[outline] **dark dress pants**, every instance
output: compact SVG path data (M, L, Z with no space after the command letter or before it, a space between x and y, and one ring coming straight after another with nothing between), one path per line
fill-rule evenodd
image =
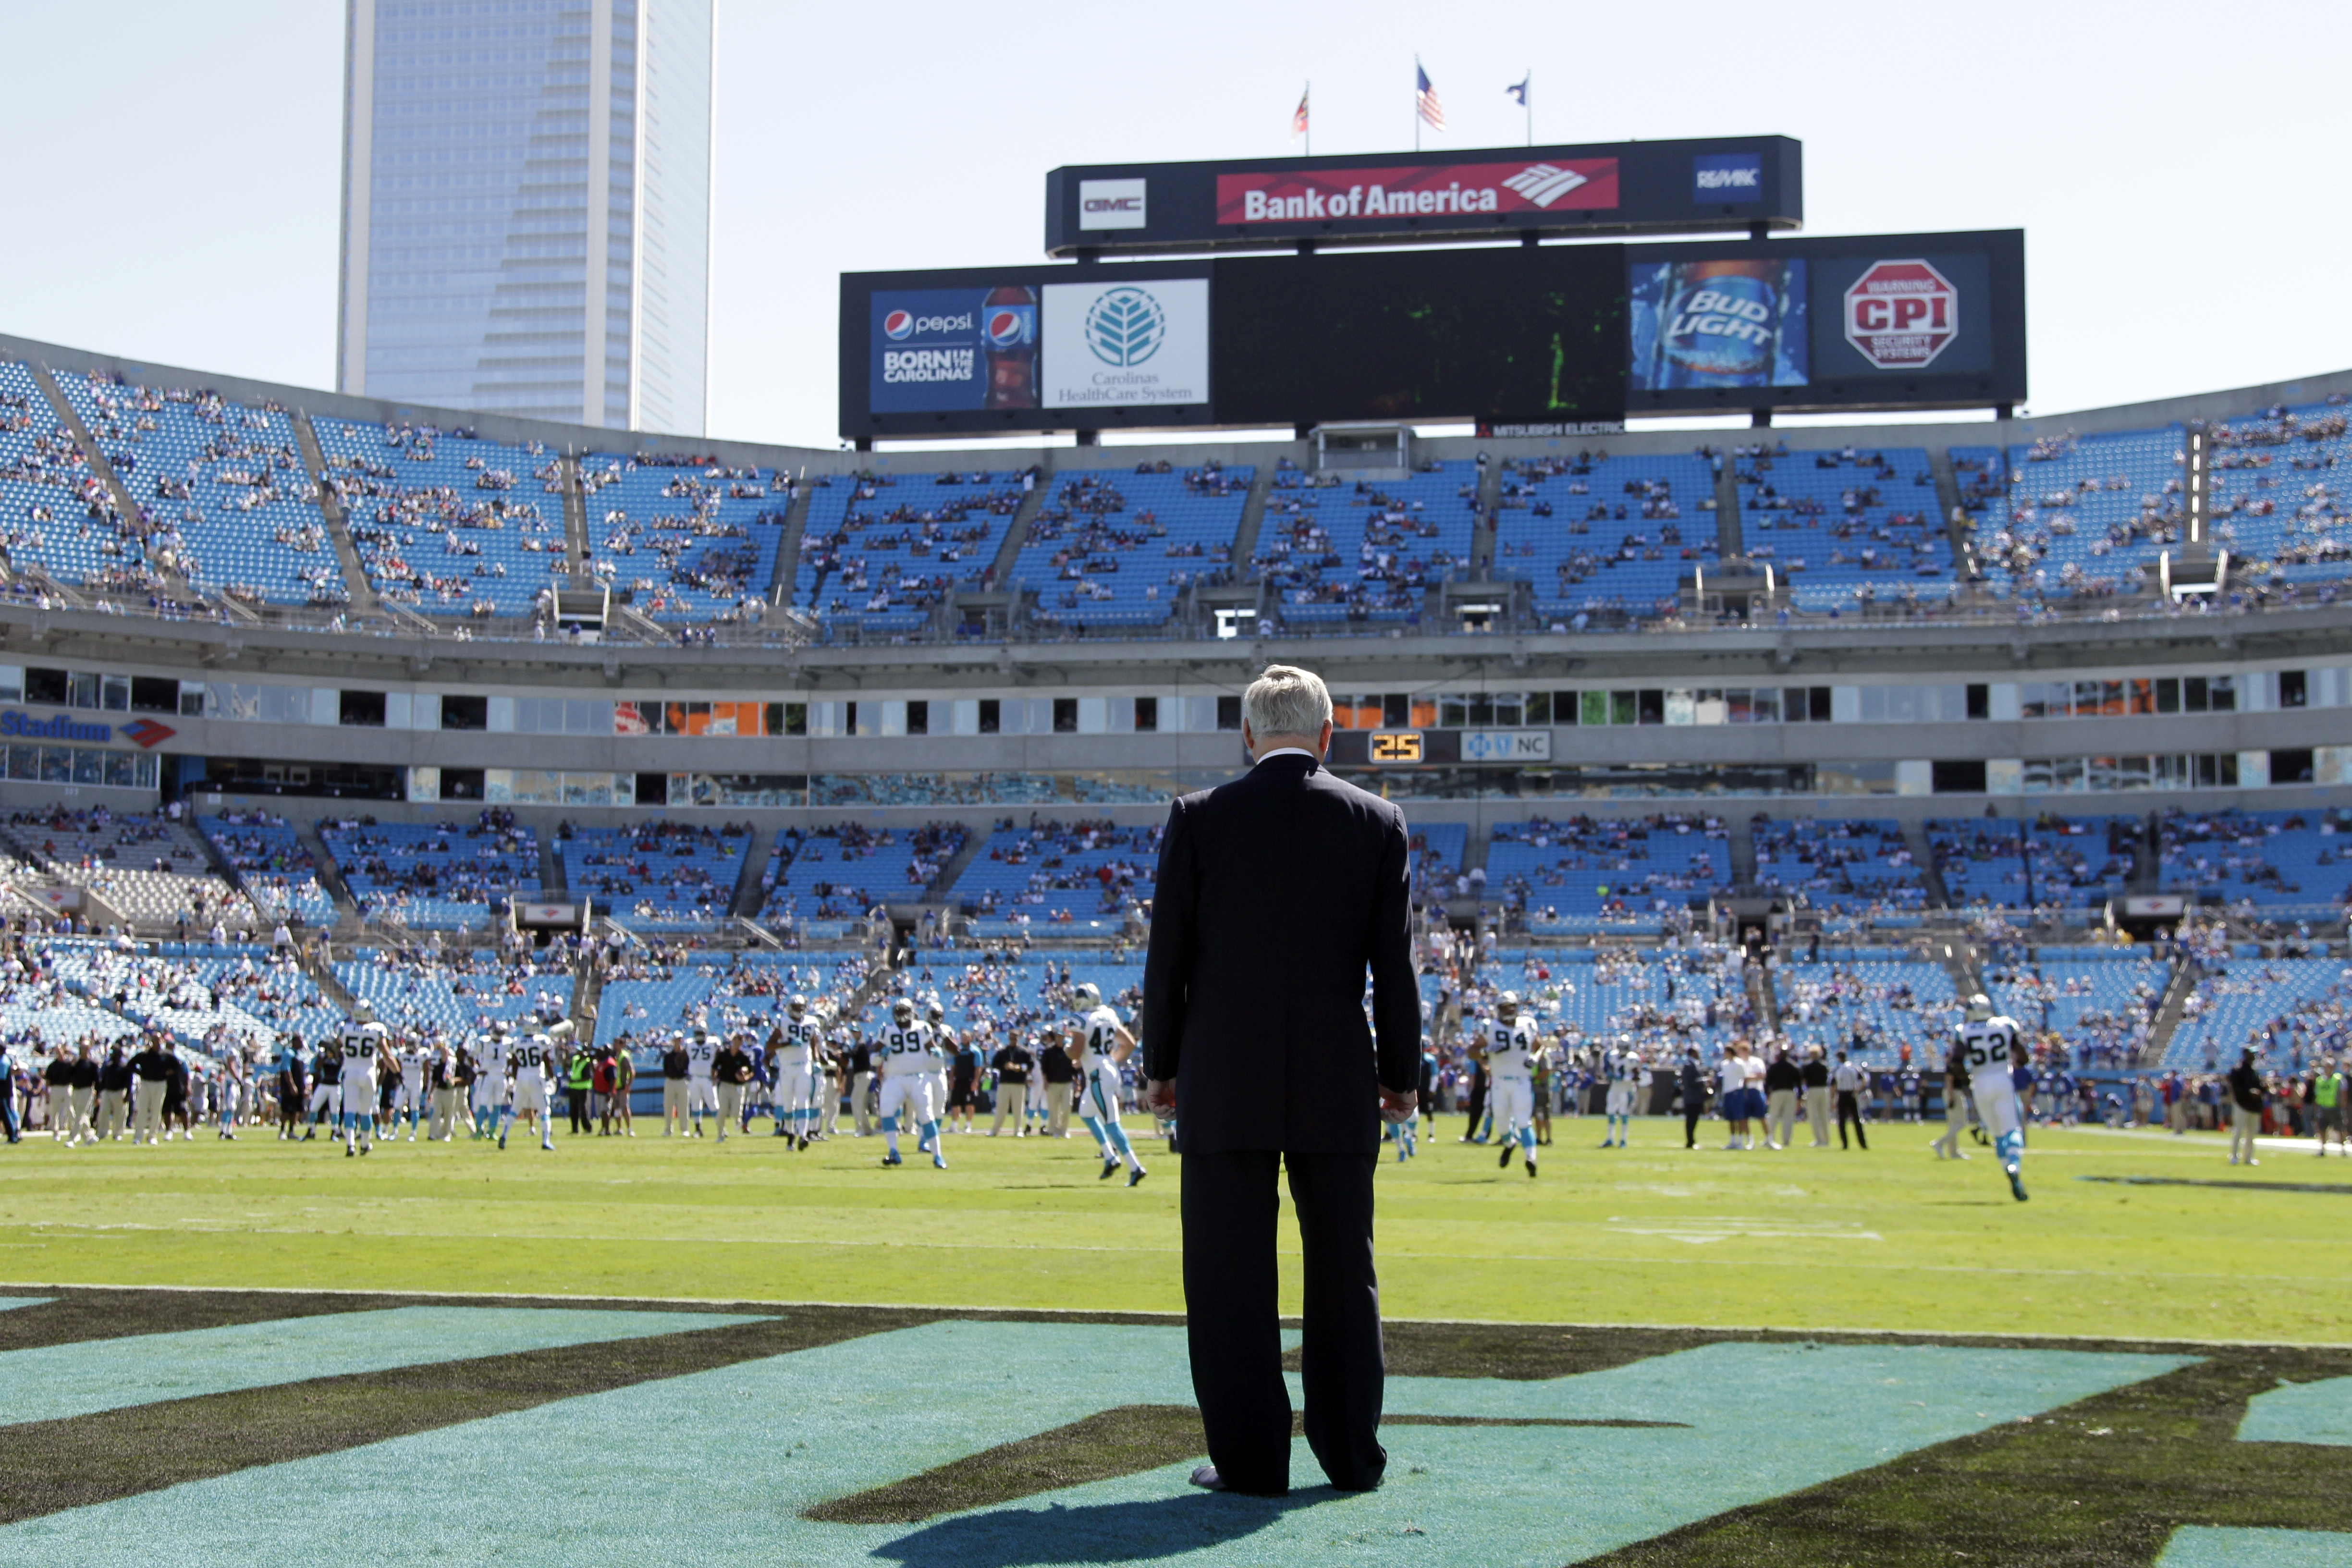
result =
M1278 1166L1286 1166L1304 1254L1304 1310L1301 1365L1308 1445L1332 1484L1347 1490L1378 1487L1387 1460L1378 1437L1385 1377L1372 1236L1375 1153L1290 1154L1249 1151L1185 1154L1181 1179L1190 1359L1212 1461L1228 1487L1239 1491L1277 1495L1287 1491L1292 1416L1281 1365L1276 1254Z

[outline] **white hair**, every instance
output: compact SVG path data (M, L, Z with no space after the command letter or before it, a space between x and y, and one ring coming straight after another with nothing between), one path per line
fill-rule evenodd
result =
M1311 670L1273 663L1246 689L1243 700L1244 716L1254 736L1261 740L1270 736L1316 736L1333 715L1332 701L1324 681Z

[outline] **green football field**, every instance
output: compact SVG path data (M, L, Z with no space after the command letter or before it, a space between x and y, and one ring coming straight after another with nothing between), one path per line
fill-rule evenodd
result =
M1680 1149L1680 1122L1642 1121L1628 1150L1600 1150L1597 1121L1560 1121L1537 1181L1457 1141L1463 1119L1449 1116L1415 1162L1380 1169L1379 1246L1385 1311L1397 1319L2327 1342L2346 1341L2341 1296L2352 1274L2352 1162L2316 1161L2307 1144L2267 1146L2259 1169L2232 1168L2218 1136L2037 1131L2026 1163L2031 1202L2015 1204L1986 1149L1964 1164L1933 1160L1927 1127L1880 1126L1869 1151L1723 1152L1720 1123L1705 1125L1701 1151ZM1153 1173L1140 1188L1098 1180L1089 1144L951 1136L946 1173L912 1155L903 1169L879 1169L880 1140L845 1137L799 1154L761 1132L717 1144L645 1135L560 1140L552 1155L517 1135L511 1147L394 1143L363 1160L249 1131L239 1141L68 1149L35 1137L0 1156L0 1279L27 1284L169 1285L1135 1311L1180 1311L1178 1197L1181 1161L1147 1143Z

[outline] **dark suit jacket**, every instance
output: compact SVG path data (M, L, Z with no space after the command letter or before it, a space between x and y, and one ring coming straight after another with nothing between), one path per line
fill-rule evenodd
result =
M1419 1074L1420 1001L1412 963L1409 854L1405 824L1398 807L1338 779L1302 754L1271 758L1238 780L1175 802L1160 850L1144 989L1143 1050L1149 1078L1179 1080L1178 1146L1187 1153L1249 1150L1307 1152L1373 1152L1380 1143L1379 1086L1410 1092ZM1368 964L1372 979L1374 1028L1367 1029L1361 1004Z

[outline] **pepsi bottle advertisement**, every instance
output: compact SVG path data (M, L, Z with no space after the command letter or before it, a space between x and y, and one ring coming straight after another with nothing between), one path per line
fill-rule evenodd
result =
M914 413L1036 408L1037 403L1038 304L1034 288L1009 285L987 289L878 290L870 296L869 409L873 413Z

